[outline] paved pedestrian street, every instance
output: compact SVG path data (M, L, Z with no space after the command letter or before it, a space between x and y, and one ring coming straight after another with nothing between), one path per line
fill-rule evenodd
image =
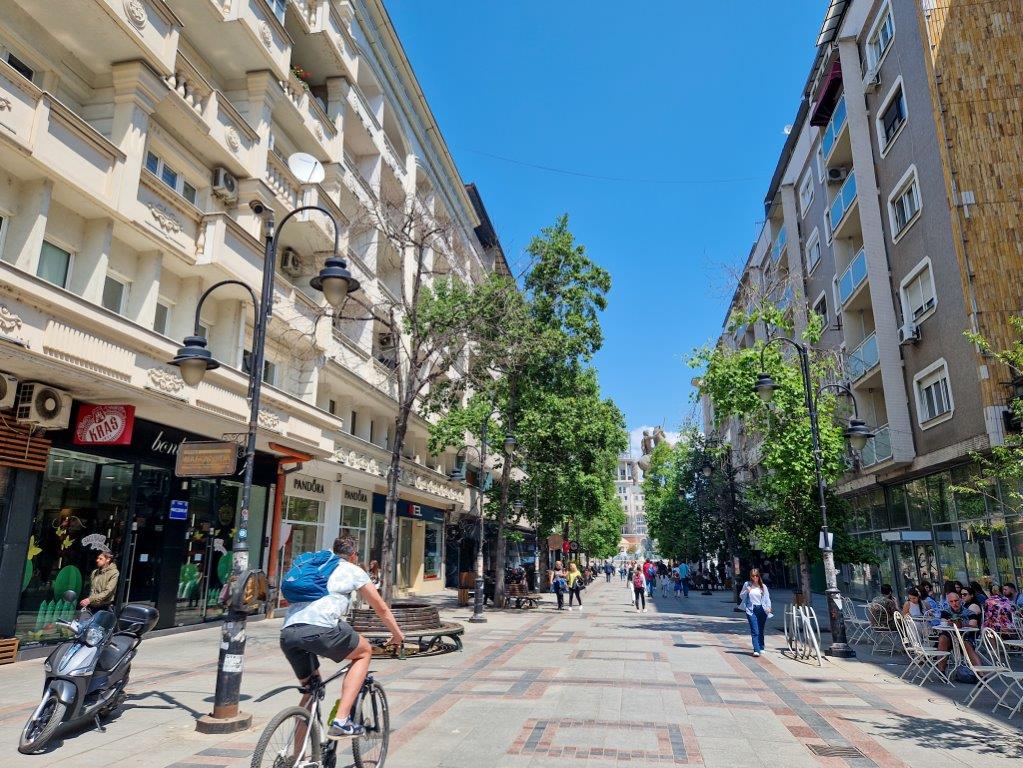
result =
M752 658L744 614L733 613L726 595L654 598L647 613L636 613L622 581L593 583L584 593L585 611L555 612L549 598L540 610L491 612L487 625L468 625L464 652L430 658L376 663L391 703L393 733L387 765L394 768L582 766L600 768L678 765L736 766L920 766L1015 766L1023 751L1019 724L1007 724L981 712L958 707L969 686L917 688L898 681L902 667L885 659L806 663L784 656L779 612L771 625L764 657ZM107 768L202 768L247 766L253 745L265 720L297 698L291 692L258 704L253 698L289 680L289 672L276 644L278 620L251 623L243 689L243 708L256 716L253 729L240 735L206 736L194 732L192 719L210 708L219 634L213 629L155 638L145 643L133 673L130 701L102 733L90 730L74 733L45 755L26 757L15 754L18 732L33 706L42 675L40 659L0 669L4 693L0 716L0 742L6 746L2 766L80 766L84 761ZM447 605L444 618L465 621L469 611Z

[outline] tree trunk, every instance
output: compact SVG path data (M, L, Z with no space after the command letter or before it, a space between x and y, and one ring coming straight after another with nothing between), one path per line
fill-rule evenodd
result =
M385 506L384 535L381 550L380 572L382 597L389 605L393 598L396 572L396 564L395 560L398 518L397 514L401 461L404 443L411 406L402 404L396 417L394 438L387 478L387 494Z
M507 547L505 527L507 520L510 492L511 472L513 465L513 456L505 452L500 482L500 500L497 518L496 552L494 557L495 583L494 604L503 608L505 600L505 574ZM506 434L514 435L517 380L515 373L509 375L509 393L508 410L506 422Z
M799 554L800 584L802 595L806 606L811 606L810 572L809 559L805 549L800 549Z

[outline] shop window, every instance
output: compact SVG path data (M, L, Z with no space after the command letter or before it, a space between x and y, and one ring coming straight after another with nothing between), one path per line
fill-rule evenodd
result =
M369 558L369 538L368 523L369 514L368 509L354 506L341 506L341 525L340 534L351 536L357 540L360 560L364 566L368 566Z
M888 508L890 516L890 527L894 529L909 528L909 523L906 505L906 494L904 486L896 486L889 489Z
M922 479L910 482L905 486L909 517L909 525L912 530L929 530L931 525L926 483Z
M943 526L934 527L935 542L942 581L947 580L958 580L964 583L968 582L965 558L963 553L962 542L963 537L961 529L958 525ZM936 589L940 591L940 585L936 585Z
M289 533L284 543L284 556L282 566L282 574L288 570L294 557L304 552L315 551L320 548L324 523L323 516L324 502L314 500L288 496L286 501L281 520L288 526Z
M63 249L49 242L44 241L41 249L37 271L37 276L61 288L66 288L71 269L72 255L69 251Z
M441 525L427 523L425 527L424 554L424 580L435 580L440 577L441 569L441 544L443 533Z

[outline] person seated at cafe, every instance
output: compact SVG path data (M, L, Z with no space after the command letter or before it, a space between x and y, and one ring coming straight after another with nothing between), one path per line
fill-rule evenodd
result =
M926 618L927 608L922 604L921 596L918 587L910 587L907 591L907 599L902 607L902 615L914 618Z
M924 580L920 582L917 588L920 594L921 600L921 604L925 612L930 614L935 622L939 621L940 613L940 608L938 602L933 595L933 587L929 581Z
M985 606L987 595L982 585L976 581L971 581L968 586L972 593L974 599L983 610Z
M1013 603L1002 595L997 593L989 596L984 604L983 611L982 627L990 628L1004 636L1015 636L1015 629L1012 618L1015 608Z
M893 629L893 614L899 610L898 605L893 595L893 587L889 584L883 584L880 589L881 594L870 601L875 605L880 605L883 609L883 620L874 622L878 628Z
M959 591L961 601L971 614L977 615L978 620L983 618L984 604L979 600L975 589L972 585L962 586Z
M960 592L949 592L946 596L947 608L943 610L941 614L942 624L950 624L961 629L979 627L981 618L981 611L979 606L974 603L967 605L963 600ZM979 667L983 663L974 649L974 633L963 634L967 654L974 665ZM938 649L944 651L951 651L953 641L950 632L940 632L938 644ZM938 667L943 673L947 664L947 658L939 662Z
M1002 585L1001 591L1003 596L1015 605L1017 609L1023 609L1023 593L1020 593L1014 583L1006 583Z

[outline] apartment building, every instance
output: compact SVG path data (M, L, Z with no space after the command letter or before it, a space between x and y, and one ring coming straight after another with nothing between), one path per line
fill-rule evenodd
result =
M431 253L435 270L478 280L495 269L507 269L478 192L466 189L380 0L91 0L66 4L39 0L0 0L0 437L0 506L3 542L0 579L13 588L0 595L0 635L43 643L55 636L52 619L68 608L59 598L68 587L80 591L99 547L113 548L121 574L119 599L152 602L160 609L162 626L196 623L219 615L217 596L230 568L230 551L241 486L237 478L183 480L174 474L175 455L183 441L233 439L245 431L252 303L244 286L216 290L205 303L197 323L214 356L224 364L193 389L167 363L192 329L195 309L204 291L221 280L236 280L259 290L263 262L260 223L248 205L256 200L275 211L277 222L299 205L322 205L340 225L342 250L372 307L398 295L407 265L387 240L355 226L384 204L413 200L435 220L450 223L452 248ZM334 248L334 231L326 216L302 213L283 230L267 349L251 519L251 562L266 564L274 509L281 515L282 570L297 553L328 545L341 530L360 538L364 561L379 559L387 465L395 410L394 341L374 318L333 320L309 282ZM398 585L413 592L442 588L445 523L465 507L464 489L447 478L455 456L428 454L426 421L415 418L406 439L399 508ZM327 169L322 183L303 183L286 162L296 151L314 155Z
M1023 84L1016 62L1023 51L1023 14L1012 0L977 3L955 0L832 0L819 38L817 55L765 200L765 222L734 295L729 316L766 297L787 310L798 333L813 311L826 321L820 347L841 353L845 378L875 436L836 489L863 513L859 534L878 542L882 566L844 565L845 588L855 597L868 598L886 581L901 592L917 580L977 580L984 584L1023 580L1023 521L998 501L963 497L949 488L971 468L971 455L1001 443L1011 425L1006 406L1013 392L1012 375L967 340L963 331L976 330L1002 348L1014 339L1007 319L1020 312L1023 293L1018 179L1023 166L1018 150L1023 121L1015 95ZM726 323L722 343L744 347L766 339L771 329ZM744 440L740 424L729 424L728 433L738 444ZM704 407L709 428L713 409Z
M619 457L616 485L619 498L626 516L626 522L622 527L622 541L629 548L635 547L635 554L652 553L653 547L647 532L644 495L642 485L643 474L637 458L624 454Z

